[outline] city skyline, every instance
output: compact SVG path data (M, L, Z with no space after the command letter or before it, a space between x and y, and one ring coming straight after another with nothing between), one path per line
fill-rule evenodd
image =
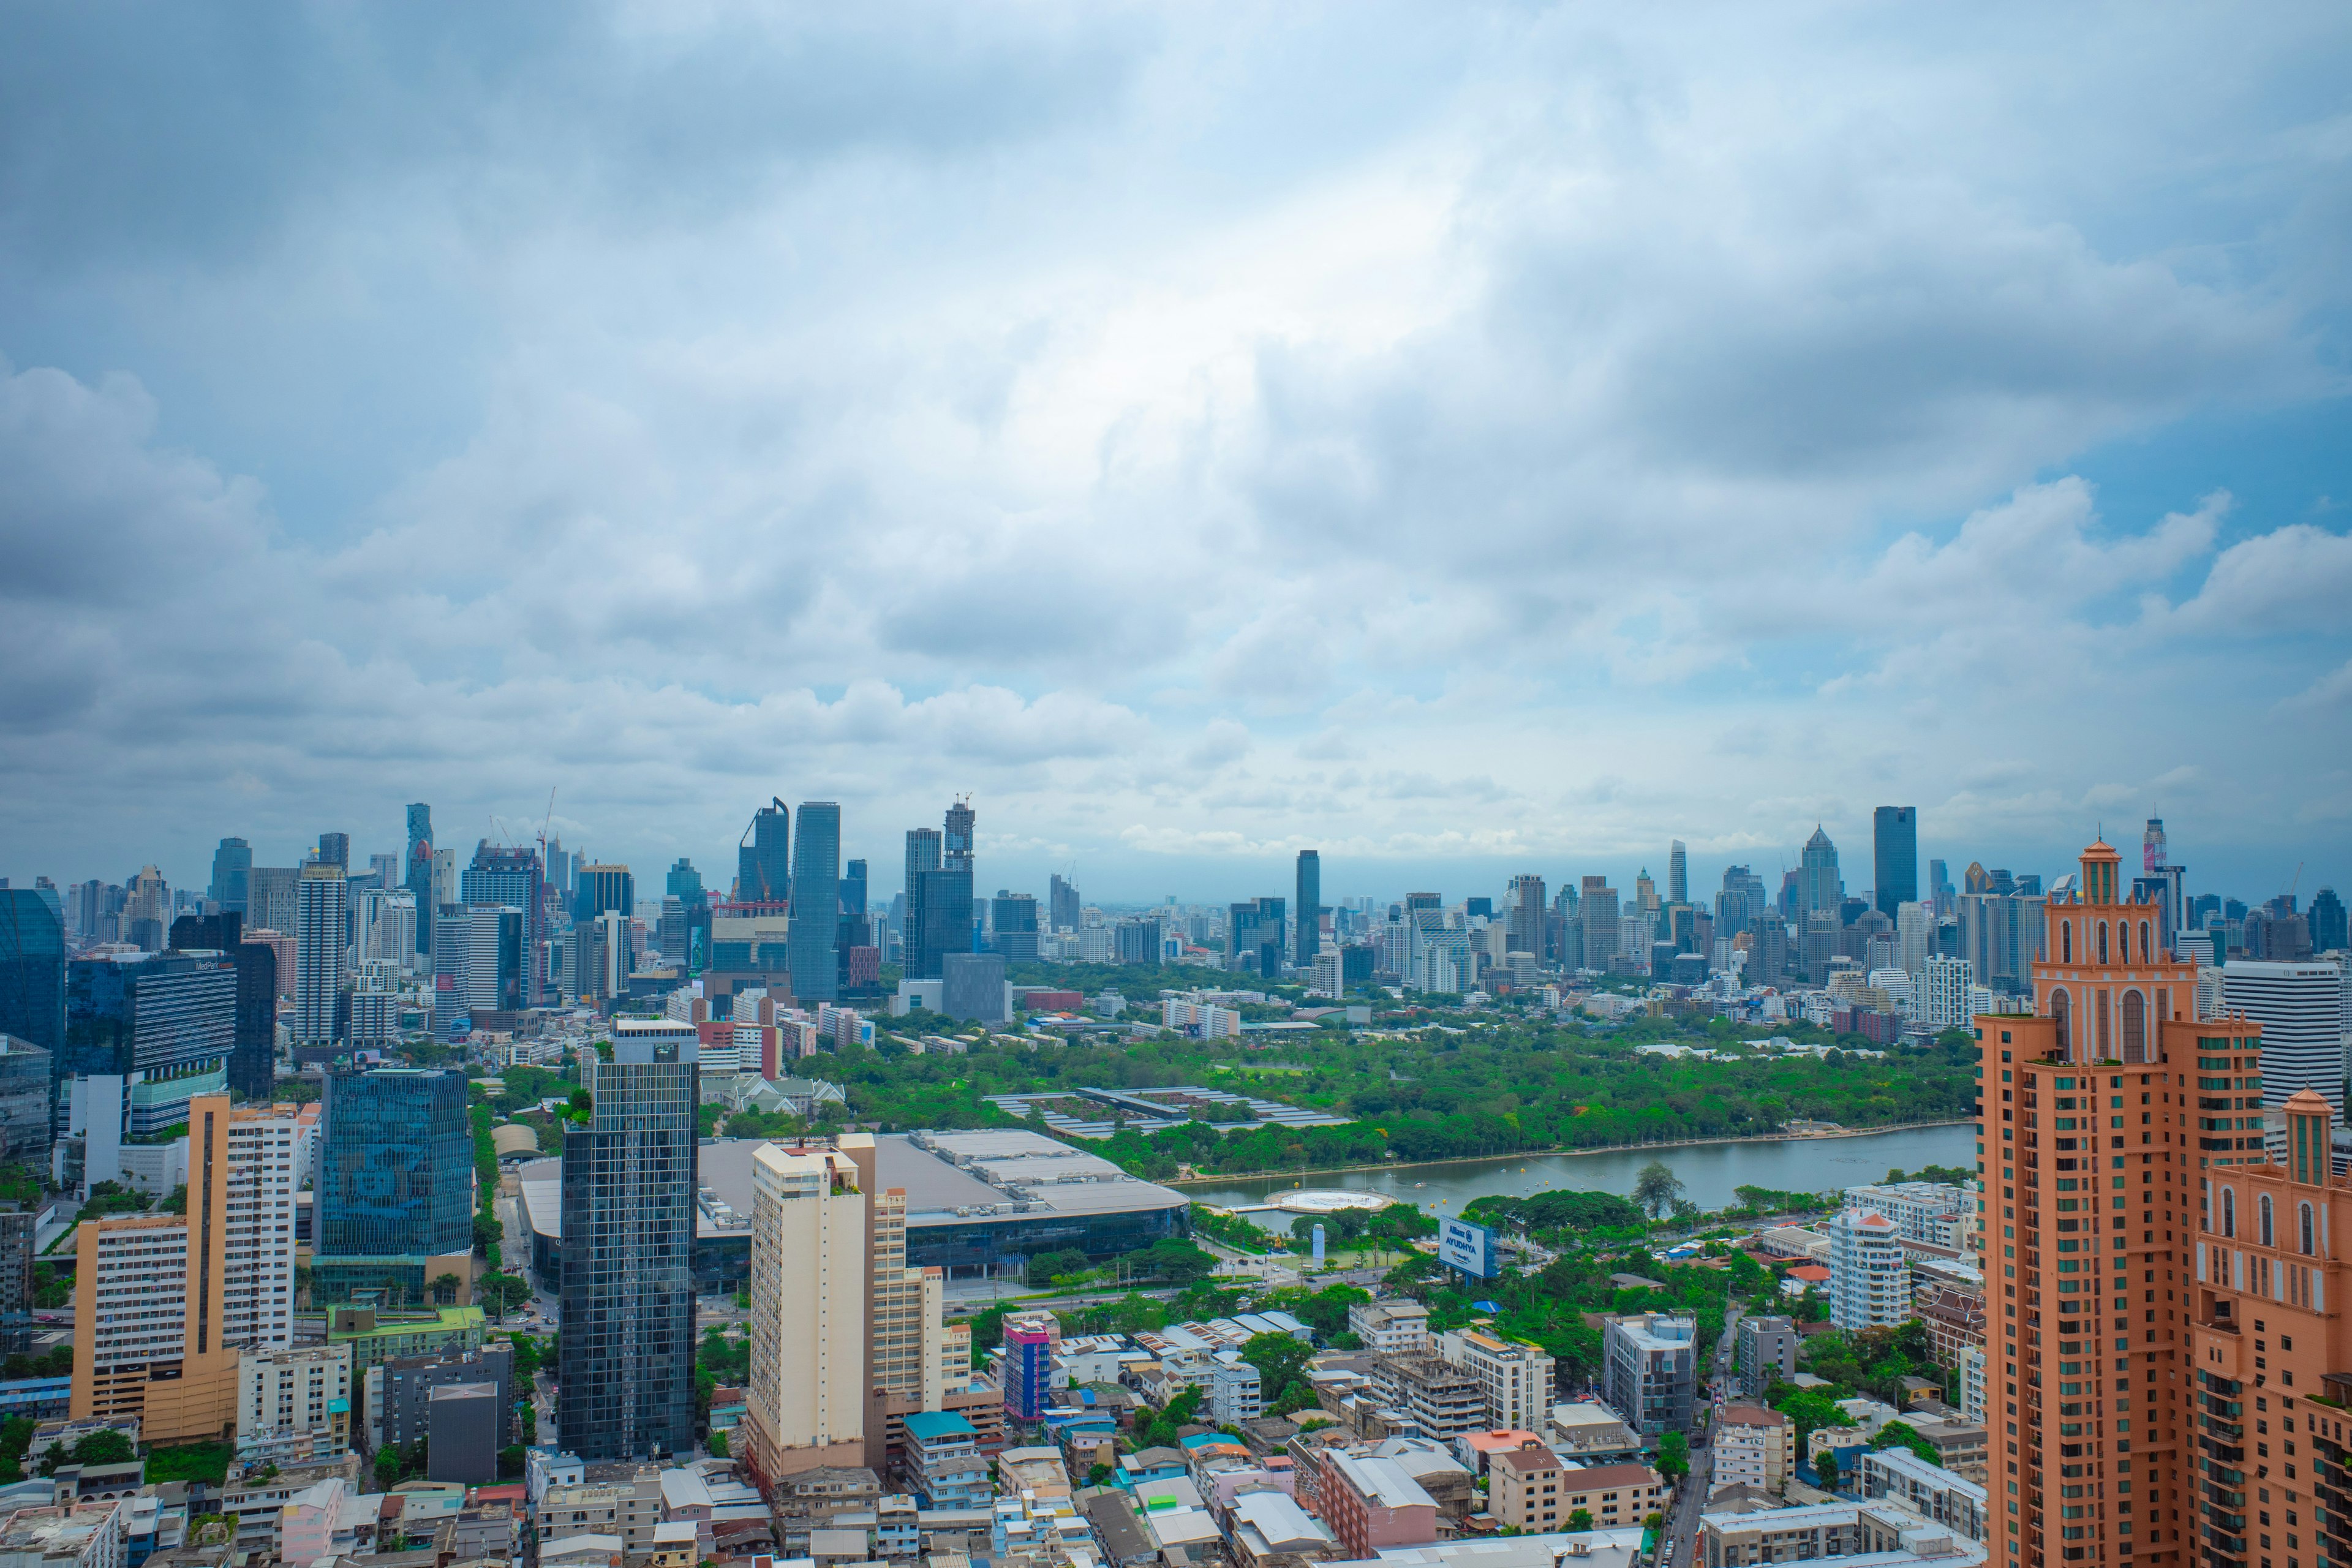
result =
M1957 33L1932 17L1511 14L978 14L938 33L856 16L581 14L456 20L194 8L128 34L73 9L13 17L0 138L0 531L11 657L0 664L0 875L121 875L151 858L188 886L223 835L262 847L433 801L444 843L541 823L645 873L686 853L706 872L769 793L845 803L845 849L895 865L889 834L961 792L987 802L993 863L1044 875L1075 859L1104 897L1276 891L1295 848L1321 847L1335 896L1381 857L1402 882L1662 866L1672 837L1705 866L1795 847L1820 818L1857 862L1873 805L1916 804L1924 848L2058 868L2096 821L2193 823L2195 875L2252 895L2344 854L2352 762L2352 577L2335 125L2347 24L2329 8L2173 16L2117 51L2103 17L2016 10Z
M1123 879L1097 880L1085 862L1038 858L1035 851L992 835L984 809L976 834L977 883L1044 898L1054 875L1066 876L1090 905L1140 907L1164 902L1213 904L1292 890L1300 850L1317 850L1326 907L1348 899L1401 899L1408 889L1433 888L1448 901L1499 895L1515 876L1533 872L1554 887L1596 873L1628 893L1644 869L1664 890L1675 846L1685 846L1692 900L1710 904L1728 868L1745 867L1765 883L1767 899L1777 899L1782 873L1801 870L1804 838L1787 845L1720 848L1691 830L1660 840L1650 852L1610 853L1559 850L1437 858L1362 854L1342 839L1310 840L1187 864L1180 883L1169 881L1171 864L1127 860ZM2067 849L2008 855L1949 842L1935 833L1933 815L1922 808L1916 809L1916 892L1932 900L1929 863L1941 859L1955 889L1969 862L2053 881L2069 868L2083 842L2098 833L2137 858L2146 819L2094 819ZM2343 858L2294 857L2274 887L2204 871L2209 863L2195 823L2168 819L2168 853L2189 861L2186 891L2261 902L2294 888L2303 902L2324 886L2344 890ZM868 823L854 803L815 802L832 811L832 860L836 868L859 858L883 869L869 883L869 897L887 906L903 880L905 832L938 819L937 802L906 823ZM1838 875L1850 897L1873 892L1875 814L1890 808L1864 806L1854 812L1843 833L1824 820L1806 831L1824 833L1836 851ZM620 858L558 833L569 853L627 866L635 874L638 904L656 902L678 852L664 849L661 863ZM683 853L717 899L740 869L732 848ZM184 882L149 856L131 856L125 881L141 867L156 864L172 889L203 893L218 844L215 839L200 856L204 868ZM269 866L277 846L249 832L240 835L255 866ZM318 840L317 832L284 854L286 865L299 865ZM66 875L43 868L60 887L106 871L85 868ZM469 858L478 839L437 846ZM366 831L349 828L351 841L364 847L372 843ZM15 874L13 885L31 886L33 875Z

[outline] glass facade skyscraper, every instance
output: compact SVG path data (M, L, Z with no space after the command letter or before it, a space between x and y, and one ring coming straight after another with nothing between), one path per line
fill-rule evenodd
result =
M234 1043L226 1068L228 1086L252 1102L268 1102L273 1091L276 1009L278 988L276 949L267 942L247 942L242 938L243 919L236 911L226 910L215 916L183 916L173 923L170 945L176 950L221 952L235 966L237 976Z
M423 954L432 951L432 927L436 910L433 872L434 850L429 804L413 802L405 807L406 849L404 885L415 901L415 951Z
M457 1072L400 1068L330 1075L325 1086L323 1142L317 1181L317 1252L340 1257L433 1256L468 1251L472 1246L472 1142L466 1104L467 1080Z
M1298 852L1296 866L1296 933L1293 947L1293 962L1300 967L1311 965L1320 948L1319 917L1320 908L1320 851L1310 849Z
M63 1050L67 1031L66 945L62 915L38 889L0 888L0 1030L58 1056Z
M472 865L460 875L460 901L468 906L508 906L520 912L520 928L518 934L519 1007L540 1006L549 1000L544 951L547 938L547 917L543 870L536 847L496 848L484 840L478 844Z
M840 806L833 802L804 802L800 809L793 867L792 919L788 939L794 996L803 1003L834 1001L838 995L835 951L840 915Z
M698 1046L693 1025L618 1019L614 1026L614 1060L585 1062L593 1109L590 1122L569 1131L562 1153L559 1444L586 1461L688 1453L696 1442L693 1241L698 1173L697 1131Z
M253 862L252 849L246 839L236 837L223 837L214 855L207 895L224 910L244 913L247 908L247 884Z
M749 903L782 903L789 900L789 812L780 799L772 799L772 805L759 808L747 833L747 841L739 847L737 900Z
M1891 920L1896 917L1900 904L1918 901L1918 871L1916 807L1880 806L1874 813L1874 907Z

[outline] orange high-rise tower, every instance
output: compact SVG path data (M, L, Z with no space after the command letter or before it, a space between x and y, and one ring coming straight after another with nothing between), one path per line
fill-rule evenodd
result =
M2242 1043L2204 1054L2194 1014L2195 970L2162 952L2159 906L2123 900L2119 854L2101 841L2083 851L2078 888L2046 903L2046 959L2032 963L2035 1016L1979 1015L1979 1178L1987 1308L1990 1551L1992 1568L2049 1568L2090 1563L2183 1568L2199 1560L2188 1360L2196 1174L2206 1162L2260 1158L2259 1080L2249 1101L2258 1112L2244 1129L2190 1107L2193 1058L2243 1062L2250 1026L2231 1026Z

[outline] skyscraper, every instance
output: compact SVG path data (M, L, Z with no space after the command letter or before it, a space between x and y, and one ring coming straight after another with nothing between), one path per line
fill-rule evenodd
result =
M247 840L236 837L225 837L220 840L213 859L207 896L223 910L244 913L246 906L247 879L253 863L252 851Z
M1801 928L1813 914L1823 913L1835 917L1840 913L1843 894L1836 848L1820 826L1802 848L1801 858L1794 919Z
M840 908L843 914L853 919L863 919L868 915L869 879L869 862L863 858L847 860L845 866L840 895Z
M1916 807L1906 806L1880 806L1874 812L1874 903L1876 910L1893 919L1903 903L1918 901L1918 869Z
M1734 865L1726 867L1722 885L1716 900L1716 929L1719 934L1748 930L1756 918L1769 911L1763 880L1747 866Z
M1608 886L1605 876L1583 876L1580 900L1583 941L1583 967L1598 972L1607 972L1619 949L1619 913L1617 890Z
M602 913L617 911L626 918L633 917L635 905L634 878L625 865L599 863L583 866L575 878L572 911L573 921L584 924Z
M1050 878L1048 917L1051 928L1056 931L1073 931L1076 929L1082 913L1082 900L1077 889L1057 873Z
M845 1152L831 1148L797 1149L769 1142L754 1152L748 1331L750 1368L743 1425L749 1461L767 1479L824 1466L857 1466L865 1463L869 1259L867 1194L873 1189Z
M1513 876L1507 894L1507 951L1524 952L1541 960L1547 953L1544 942L1547 895L1544 879L1538 874L1520 874Z
M2082 852L2080 890L2041 906L2048 959L2030 965L2035 1016L1980 1015L1979 1159L1993 1468L1987 1490L2004 1504L1989 1545L1999 1568L2072 1562L2185 1564L2198 1560L2197 1493L2222 1488L2235 1505L2234 1541L2245 1530L2242 1409L2191 1342L2191 1327L2214 1310L2204 1248L2189 1246L2196 1192L2260 1152L2260 1116L2219 1116L2257 1081L2247 1024L2191 1018L2195 968L2164 962L2156 949L2157 908L2119 899L2120 855L2100 842ZM2242 1549L2207 1531L2204 1563L2243 1562ZM2191 1107L2189 1079L2200 1073L2227 1090Z
M1284 901L1281 898L1261 897L1252 901L1232 904L1229 910L1229 970L1253 972L1264 979L1277 979L1281 975L1284 952Z
M789 900L789 812L780 798L772 798L771 805L758 809L739 848L737 900L748 903L783 903Z
M666 895L680 900L682 904L690 906L700 902L704 896L702 878L688 858L680 857L668 870L666 880Z
M960 797L950 805L945 815L943 843L943 864L953 866L959 859L971 863L975 858L976 815L966 797Z
M2263 1103L2274 1138L2283 1131L2283 1107L2296 1091L2308 1089L2327 1100L2335 1123L2344 1121L2344 1065L2342 1017L2342 973L2333 962L2319 960L2264 962L2232 959L2224 967L2224 994L2228 1010L2261 1025Z
M471 866L459 875L459 901L467 906L507 906L520 911L518 1008L542 1006L549 999L549 976L544 958L548 930L547 897L542 866L536 847L496 847L479 840Z
M429 953L432 949L432 923L437 908L433 883L433 838L429 804L411 803L405 808L405 857L404 883L415 900L417 953Z
M1035 961L1039 952L1036 904L1033 895L1014 895L1002 889L990 905L991 951L1004 956L1008 964ZM1156 952L1147 962L1159 962Z
M303 864L296 888L294 1003L294 1038L299 1045L329 1046L341 1039L343 999L348 982L347 886L343 863L320 859Z
M1677 904L1685 904L1689 901L1686 849L1683 841L1676 839L1670 842L1668 889L1668 901Z
M904 867L904 907L900 934L905 951L903 961L907 976L913 978L926 977L920 963L924 919L922 904L924 875L941 868L941 837L938 829L919 828L907 831Z
M830 1002L838 996L836 944L838 937L840 897L840 806L834 802L804 802L800 810L793 865L792 919L788 935L794 997L803 1002Z
M590 1122L569 1131L562 1152L559 1442L586 1461L689 1452L696 1440L694 1282L692 1258L698 1184L698 1036L693 1025L623 1019L614 1023L613 1060L583 1063L593 1107Z
M338 867L348 871L350 862L349 834L338 832L324 832L320 835L315 858L318 861Z
M51 1053L54 1061L66 1045L66 947L63 918L37 889L0 888L0 1032L17 1037Z
M233 1046L226 1059L227 1087L253 1103L268 1102L274 1089L276 1004L279 994L275 946L243 940L241 915L227 910L212 917L182 916L173 924L171 944L174 949L217 951L234 964L236 975Z
M2315 952L2343 951L2347 945L2347 917L2346 906L2331 886L2323 886L2312 899L2307 915L2312 943Z
M381 1068L371 1071L330 1074L324 1085L322 1140L315 1184L317 1210L315 1254L322 1258L424 1258L469 1252L473 1245L471 1184L473 1152L466 1102L467 1080L456 1071Z
M1296 867L1296 935L1292 952L1292 962L1301 968L1310 966L1320 949L1320 865L1318 850L1309 849L1297 852Z
M1946 862L1941 858L1928 861L1929 891L1934 909L1939 917L1949 915L1954 911L1956 901L1956 891L1950 882Z

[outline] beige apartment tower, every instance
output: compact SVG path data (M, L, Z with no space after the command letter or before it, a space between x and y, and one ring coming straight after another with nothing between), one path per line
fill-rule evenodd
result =
M237 1110L224 1094L190 1100L187 1215L116 1217L84 1223L77 1235L76 1351L70 1408L74 1419L131 1415L141 1419L142 1440L158 1443L217 1439L236 1428L239 1352L281 1349L290 1343L293 1309L295 1119L289 1109Z

